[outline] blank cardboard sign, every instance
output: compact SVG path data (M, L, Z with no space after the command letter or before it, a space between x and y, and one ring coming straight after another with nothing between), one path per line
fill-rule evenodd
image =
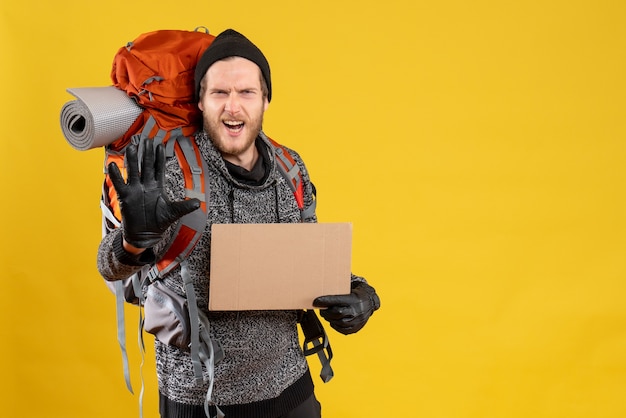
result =
M310 309L313 301L319 295L350 294L352 225L348 223L296 223L292 224L212 224L209 309L213 311Z

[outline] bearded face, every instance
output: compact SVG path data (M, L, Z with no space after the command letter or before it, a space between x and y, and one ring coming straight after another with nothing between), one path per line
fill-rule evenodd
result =
M263 92L259 67L251 61L240 57L232 57L215 63L208 69L204 78L199 107L202 111L204 128L214 145L222 154L226 160L245 167L251 161L255 160L256 151L255 140L262 128L263 116L269 104Z

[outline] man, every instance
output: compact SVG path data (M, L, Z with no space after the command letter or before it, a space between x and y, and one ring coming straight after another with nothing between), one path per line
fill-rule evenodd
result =
M262 131L263 116L271 100L272 89L269 64L261 51L244 36L233 30L227 30L219 35L201 57L196 68L195 83L199 107L203 114L203 131L196 135L195 140L208 167L205 177L210 193L206 230L190 255L187 262L200 309L209 317L211 336L223 348L224 356L215 366L211 401L229 418L316 418L322 416L306 360L299 345L297 327L298 311L278 311L208 312L210 245L210 228L212 223L293 223L301 221L301 215L290 188L277 169L272 147ZM98 269L107 280L122 280L159 259L179 218L199 207L197 199L184 200L184 177L175 157L164 162L163 149L147 143L142 160L143 167L140 175L136 146L128 149L129 180L127 185L114 164L110 166L110 175L119 197L122 214L122 226L103 238L98 252ZM209 384L208 373L202 383L195 380L191 358L187 351L155 340L160 398L160 413L163 418L205 418L204 402ZM321 296L313 303L322 309L321 314L339 332L349 334L360 330L380 303L375 291L363 278L352 275L352 294L340 296ZM302 171L306 206L313 202L313 189L304 163L296 152L288 150ZM177 267L161 281L180 295L184 295L182 274ZM306 222L317 222L313 214Z

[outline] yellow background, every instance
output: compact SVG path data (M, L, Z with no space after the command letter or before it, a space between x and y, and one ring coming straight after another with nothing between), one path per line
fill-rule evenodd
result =
M315 380L326 418L397 417L459 418L534 417L626 417L626 195L625 191L626 3L617 0L441 1L212 1L112 0L105 2L24 0L3 2L0 7L1 73L1 286L0 403L5 417L137 417L137 398L125 390L116 338L113 300L94 267L100 232L99 198L102 166L102 150L76 152L65 142L59 127L60 107L71 98L65 88L109 85L110 64L117 49L141 33L158 29L190 29L203 24L215 33L232 26L250 37L266 54L272 66L274 93L265 124L266 132L303 154L319 192L318 216L322 222L351 221L354 225L353 270L367 277L379 292L384 306L360 334L344 337L330 330L336 376L328 385ZM157 417L156 385L151 340L147 338L145 417ZM134 342L135 313L131 310L129 341L135 389L139 390L139 354Z

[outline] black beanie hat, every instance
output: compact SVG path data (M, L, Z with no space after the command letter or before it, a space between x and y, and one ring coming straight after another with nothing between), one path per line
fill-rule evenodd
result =
M202 79L211 65L220 60L233 56L241 57L249 60L255 63L260 69L268 89L268 101L271 101L272 92L271 85L270 69L269 64L262 52L249 40L243 35L232 29L227 29L216 37L200 58L195 69L195 89L196 97L199 101L200 85Z

